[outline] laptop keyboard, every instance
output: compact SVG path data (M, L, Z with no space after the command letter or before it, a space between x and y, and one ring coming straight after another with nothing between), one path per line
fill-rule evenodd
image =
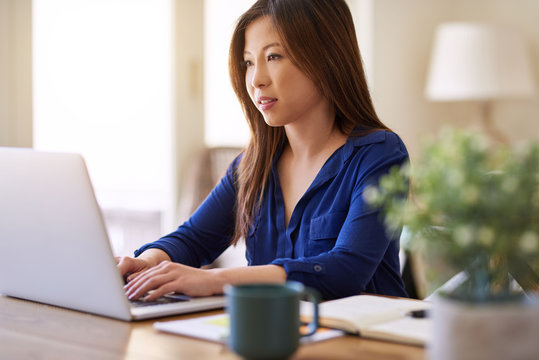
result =
M186 295L181 294L171 293L172 294L167 294L157 299L152 301L136 300L129 300L131 306L138 307L158 305L187 301L191 300L191 297Z

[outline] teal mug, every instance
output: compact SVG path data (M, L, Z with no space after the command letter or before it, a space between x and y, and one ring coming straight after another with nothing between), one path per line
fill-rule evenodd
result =
M318 326L318 293L313 289L308 288L298 282L291 281L281 284L250 284L224 287L227 300L227 309L230 319L230 333L228 345L235 352L246 359L284 359L289 357L297 350L300 337L311 335L315 332ZM307 300L313 303L314 309L312 322L308 325L307 332L300 334L300 300Z

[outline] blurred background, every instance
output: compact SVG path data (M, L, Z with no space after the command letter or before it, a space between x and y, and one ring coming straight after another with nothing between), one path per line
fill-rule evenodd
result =
M0 146L33 147L40 150L78 152L84 155L106 221L114 253L130 255L135 248L175 229L186 217L199 200L192 194L205 191L194 188L202 182L198 177L210 164L208 149L226 149L227 153L213 171L211 185L235 151L246 145L249 133L228 78L228 47L235 19L255 1L242 0L0 0ZM422 138L433 134L446 125L483 131L495 129L511 144L539 137L539 99L536 86L539 75L539 0L348 0L355 20L359 43L373 99L380 118L403 138L413 159L418 154ZM521 79L512 92L503 91L513 87L497 80L484 86L484 80L466 76L477 82L478 94L452 94L445 83L436 84L444 96L425 90L437 71L454 80L451 69L434 69L435 48L442 46L438 31L441 24L454 22L502 26L517 34L523 52L517 60L503 59L493 68L505 77ZM455 54L448 65L457 63L465 57L457 54L459 46L452 44L447 51ZM482 46L470 44L466 51ZM487 115L490 123L482 122Z

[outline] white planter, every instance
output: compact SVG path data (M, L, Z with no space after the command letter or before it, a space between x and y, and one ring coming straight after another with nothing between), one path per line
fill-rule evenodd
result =
M428 349L428 358L434 360L533 360L539 359L539 303L535 300L533 305L514 302L508 303L496 303L475 305L438 296L434 301L433 312L433 340Z

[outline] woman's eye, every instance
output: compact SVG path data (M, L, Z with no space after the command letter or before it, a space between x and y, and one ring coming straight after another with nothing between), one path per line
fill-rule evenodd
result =
M248 67L252 65L252 62L249 60L246 60L242 61L241 65L244 67Z
M276 60L282 58L282 56L278 54L271 54L267 56L268 61Z

